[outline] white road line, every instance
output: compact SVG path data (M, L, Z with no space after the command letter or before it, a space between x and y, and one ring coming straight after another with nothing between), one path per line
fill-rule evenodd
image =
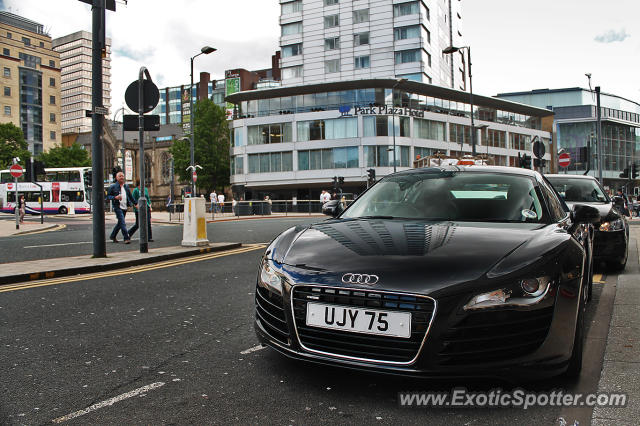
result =
M91 241L88 241L84 242L79 242L61 243L44 245L40 245L24 246L23 248L27 249L28 248L35 248L50 247L63 246L72 245L89 244L94 243ZM138 241L139 239L138 238L134 238L130 240L133 241ZM122 242L121 239L120 242Z
M257 345L241 352L241 354L245 355L250 353L258 351L263 349L267 347L262 345Z
M156 389L165 385L165 382L156 382L120 395L95 404L82 410L77 411L67 415L52 420L53 423L61 423L81 416L104 407L110 406L117 402L133 397L151 390Z

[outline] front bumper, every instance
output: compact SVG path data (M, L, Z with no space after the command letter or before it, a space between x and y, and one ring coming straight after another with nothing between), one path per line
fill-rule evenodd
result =
M515 308L472 313L464 312L461 307L467 300L468 296L453 296L437 299L432 320L423 330L417 351L404 359L393 358L396 352L377 349L359 333L342 333L346 336L338 346L332 336L340 333L329 333L328 341L311 339L304 323L298 327L301 321L299 301L292 299L292 287L285 287L283 297L259 285L256 290L256 333L261 342L292 358L323 364L391 374L427 377L498 377L512 380L551 377L562 373L566 368L572 349L579 296L580 280L576 279L555 288L552 295L533 308ZM396 342L389 338L389 346L397 346ZM379 357L371 356L371 351L379 351ZM308 287L331 288L327 286L303 286ZM305 333L299 334L300 328L306 328ZM361 293L364 289L349 289ZM279 306L277 311L269 302ZM359 357L360 352L368 353Z
M593 257L595 261L619 261L624 258L626 252L628 237L627 239L626 229L622 229L622 230L607 232L596 230L594 235L593 250Z

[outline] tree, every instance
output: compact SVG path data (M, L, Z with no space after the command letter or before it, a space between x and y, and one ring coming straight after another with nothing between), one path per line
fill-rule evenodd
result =
M75 143L69 147L57 146L51 148L47 153L42 153L38 156L38 160L43 161L46 167L76 167L91 166L91 160L87 151L81 147L78 143Z
M28 150L28 144L25 140L21 129L12 123L4 123L0 125L0 169L6 169L11 165L13 157L19 157L23 165L26 164L26 160L31 157L31 155Z
M222 188L230 183L229 133L228 122L226 118L226 111L208 98L197 102L195 106L195 116L194 153L195 163L203 168L197 170L198 177L197 186L208 191L217 188ZM170 149L174 159L175 170L181 181L191 182L191 171L186 170L190 163L190 146L187 134L187 138L174 142Z

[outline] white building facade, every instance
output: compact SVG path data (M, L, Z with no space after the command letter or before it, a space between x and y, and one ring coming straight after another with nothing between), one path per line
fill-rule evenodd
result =
M442 50L449 46L463 47L462 30L461 0L280 0L281 8L280 22L281 30L280 44L281 52L282 85L287 86L359 79L386 78L404 78L420 82L467 90L465 57L459 52L451 55L443 54Z
M79 31L53 40L53 49L60 54L61 79L62 117L62 134L91 132L92 126L91 118L86 116L86 111L92 111L92 33L85 31ZM111 105L110 83L111 69L111 40L106 38L106 51L102 60L103 72L103 106L109 109Z

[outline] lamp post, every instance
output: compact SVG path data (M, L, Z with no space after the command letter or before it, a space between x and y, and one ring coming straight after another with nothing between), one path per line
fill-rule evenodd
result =
M470 96L471 114L471 134L472 154L475 158L476 152L476 139L475 135L473 110L474 106L473 101L472 80L471 63L470 46L466 46L458 47L450 46L441 51L445 54L452 54L458 51L465 49L467 50L467 56L468 68Z
M124 119L125 107L123 106L117 110L114 115L114 122L118 112L122 112L122 138L121 155L122 167L123 173L125 170L125 138ZM126 177L126 172L125 175Z
M190 167L195 171L194 162L194 121L193 88L194 85L193 80L193 69L194 59L199 56L203 54L209 54L217 50L210 46L204 46L199 53L194 56L190 58L190 76L191 80L189 97L190 101ZM195 196L195 183L192 179L192 197Z
M395 114L395 110L394 97L395 89L399 84L407 81L407 78L398 78L395 83L392 87L392 120L393 142L393 160L394 174L397 170L396 137Z

